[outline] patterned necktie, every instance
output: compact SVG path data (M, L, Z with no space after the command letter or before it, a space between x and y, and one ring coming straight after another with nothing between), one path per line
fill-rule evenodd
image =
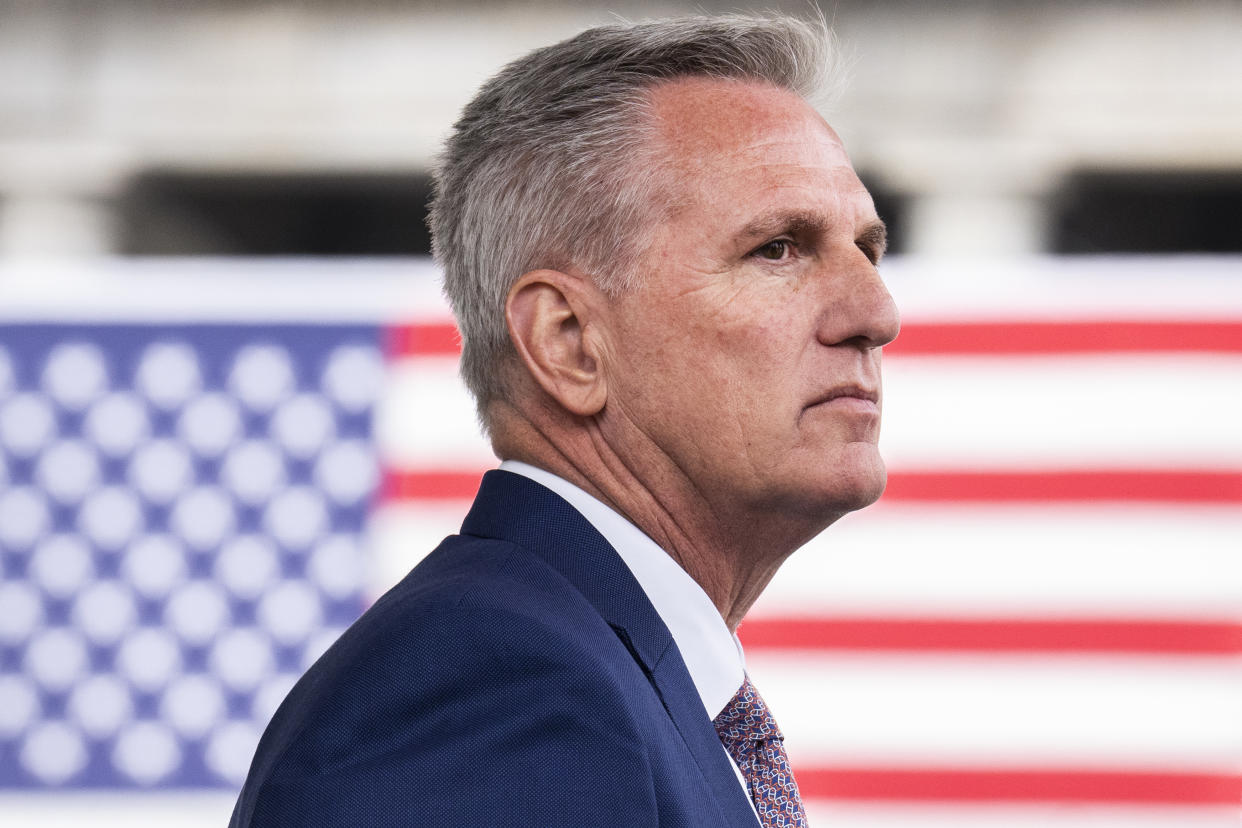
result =
M750 679L746 677L744 683L726 707L714 720L715 727L723 744L742 772L762 825L766 828L806 828L807 820L794 777L783 744L783 737L774 719Z

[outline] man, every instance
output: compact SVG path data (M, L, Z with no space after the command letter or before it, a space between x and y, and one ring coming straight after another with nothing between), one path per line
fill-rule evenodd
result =
M234 814L233 825L688 826L804 825L805 815L775 725L748 679L733 632L785 557L838 518L877 499L886 479L876 446L880 413L880 348L897 334L898 314L874 267L884 250L884 230L836 135L807 103L825 59L825 37L816 28L787 19L687 19L598 29L517 60L488 83L464 112L443 156L432 220L436 249L463 337L463 372L502 465L486 475L460 535L448 538L344 635L296 686L266 732Z

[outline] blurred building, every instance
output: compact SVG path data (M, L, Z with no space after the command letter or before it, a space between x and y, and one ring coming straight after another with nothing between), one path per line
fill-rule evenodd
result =
M422 219L433 155L457 112L478 84L511 58L599 21L735 8L733 3L412 2L321 0L290 2L110 0L92 3L7 0L0 5L0 254L418 254L429 249ZM829 113L893 228L897 251L924 254L1021 254L1036 252L1242 251L1242 57L1242 6L1235 2L1031 2L871 3L843 0L822 6L840 34L846 86ZM781 4L797 14L808 4L792 2Z

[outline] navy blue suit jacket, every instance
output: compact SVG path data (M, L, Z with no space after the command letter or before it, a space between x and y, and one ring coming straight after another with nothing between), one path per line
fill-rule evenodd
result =
M669 632L618 554L579 513L553 492L519 474L488 472L460 535L451 536L358 620L297 683L272 720L259 745L230 825L243 826L539 826L686 826L752 828L758 824Z

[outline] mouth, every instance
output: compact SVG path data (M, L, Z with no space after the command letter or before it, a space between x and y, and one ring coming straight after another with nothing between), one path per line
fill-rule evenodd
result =
M865 387L857 384L845 384L836 387L817 397L808 404L807 408L833 403L839 401L846 404L866 403L873 407L879 405L879 389Z

